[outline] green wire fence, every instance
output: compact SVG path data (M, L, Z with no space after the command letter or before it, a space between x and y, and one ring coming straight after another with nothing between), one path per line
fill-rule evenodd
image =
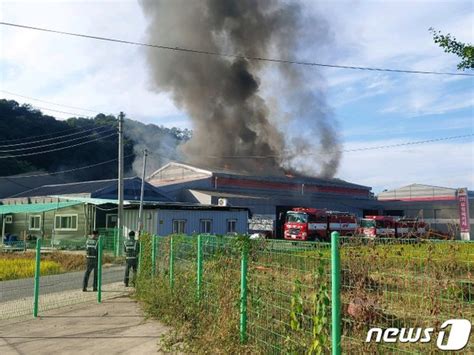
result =
M369 239L350 237L333 238L332 251L330 243L294 242L275 240L250 240L246 237L192 236L175 235L168 237L151 236L142 242L144 257L150 260L141 267L137 295L150 305L149 312L175 325L192 324L198 333L195 339L204 338L192 351L206 351L241 348L242 352L271 353L423 353L436 352L439 327L444 321L455 318L474 319L474 280L473 276L474 244L451 241L438 242L417 240ZM429 342L386 342L366 341L369 329L375 327L384 330L388 328L413 329L435 328ZM471 340L463 351L472 352L474 348Z
M193 330L189 352L231 352L277 354L322 353L434 353L438 351L437 339L443 339L440 326L448 319L474 319L474 243L455 241L431 241L408 239L374 239L333 236L332 243L296 242L277 240L252 240L245 236L228 237L209 235L159 237L145 234L140 237L139 269L137 278L132 282L147 311L184 332ZM4 253L0 261L2 268L13 259L25 274L0 273L0 320L22 315L37 316L50 309L87 301L99 302L128 292L123 285L124 265L122 232L104 229L101 233L101 269L98 293L82 292L82 279L85 267L84 240L60 241L53 248L37 240L36 250ZM394 328L398 333L393 341L377 341L377 333L372 337L367 334L372 327L383 331ZM416 332L432 328L429 341L420 342ZM474 353L472 338L462 352Z
M130 293L130 289L126 289L123 285L125 258L116 254L123 254L123 245L115 245L119 242L117 231L111 230L102 230L97 274L98 292L92 292L94 273L89 276L89 292L82 292L83 279L86 268L85 247L85 238L80 239L60 240L52 248L50 242L37 239L35 249L25 250L14 250L8 249L0 254L0 320L32 315L36 317L42 315L45 311L84 302L97 302L114 297Z

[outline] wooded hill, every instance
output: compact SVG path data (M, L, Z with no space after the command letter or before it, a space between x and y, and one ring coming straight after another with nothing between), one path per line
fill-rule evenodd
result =
M21 105L15 101L0 99L0 176L7 176L24 173L42 171L52 172L78 168L99 163L117 158L118 137L116 133L117 118L111 115L99 114L92 118L72 117L65 120L58 120L26 104ZM117 174L117 162L111 163L60 175L67 180L80 181L116 178ZM191 131L177 128L168 128L152 125L154 132L171 138L173 143L177 145L190 138ZM125 131L125 144L124 148L125 162L125 172L129 175L133 174L132 167L136 152L137 137L127 136ZM128 125L144 126L139 122L127 120ZM75 146L67 149L60 148Z

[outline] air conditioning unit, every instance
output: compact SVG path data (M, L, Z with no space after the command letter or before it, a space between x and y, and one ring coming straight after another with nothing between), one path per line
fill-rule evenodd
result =
M228 199L224 198L219 198L218 201L218 206L225 207L223 206L227 206L229 205L228 203Z
M13 222L13 217L12 215L8 215L6 216L5 217L5 224L12 224Z

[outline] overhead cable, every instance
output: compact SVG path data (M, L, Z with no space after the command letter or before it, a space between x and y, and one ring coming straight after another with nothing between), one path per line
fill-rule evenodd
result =
M18 24L7 22L0 22L0 25L32 30L52 33L83 38L119 43L123 44L155 48L159 49L212 56L224 57L249 60L252 61L259 61L306 66L321 67L325 67L343 69L359 70L396 73L417 74L439 75L456 76L474 76L474 74L466 73L443 72L433 71L407 70L386 68L368 67L348 65L341 65L321 63L301 61L297 60L283 59L262 57L258 57L250 55L243 55L188 48L173 46L160 45L119 39L107 37L96 36L70 32L62 31L39 27Z
M33 141L18 143L14 144L0 145L0 148L13 147L29 145L45 142L70 137L94 131L104 127L95 127L89 129L83 130L73 133L49 138ZM111 130L115 129L116 128L109 128L103 131L99 131L96 133L104 133ZM35 147L31 147L20 149L18 150L23 150L37 148L41 147L42 146L39 146ZM69 138L68 138L67 141L74 140ZM5 152L3 151L0 150L0 152ZM60 142L56 143L59 144ZM29 137L24 137L27 138Z
M77 168L70 169L51 172L38 174L26 175L1 176L0 175L0 179L6 179L10 180L15 179L19 179L30 178L48 176L62 174L69 173L81 170L83 170L103 165L108 164L114 162L118 160L116 157L115 159L113 159L98 163L81 167ZM124 159L134 156L134 154L129 154L124 157Z
M69 143L73 141L83 140L84 139L90 138L93 136L91 135L87 135L85 136L78 137L72 138L70 138L64 141L55 142L46 144L43 144L38 146L26 147L18 148L7 150L0 150L0 153L8 153L22 151L29 150L33 150L41 148L47 147ZM113 131L117 131L114 129L109 129L104 131L98 132L95 133L99 134L106 133L110 133Z
M71 106L67 105L59 104L53 102L40 99L15 93L10 91L0 89L0 93L1 92L14 96L17 96L23 98L36 101L63 107L78 110L87 111L92 113L99 114L100 112L88 109L75 106Z
M93 142L111 137L116 135L116 133L114 133L109 135L90 140L72 145L69 146L56 148L44 151L27 153L12 155L0 156L0 159L4 159L21 157L37 155L49 153L72 148L86 144L92 143Z
M377 146L358 148L351 149L341 150L341 152L349 152L364 151L382 149L398 147L405 146L416 145L449 140L465 138L474 136L474 134L466 134L468 135L463 135L437 138L428 140L414 141L394 144ZM284 158L285 151L283 154L263 155L245 155L223 156L212 156L206 156L213 159L257 159L280 158ZM305 152L297 154L300 156L305 156L318 155L321 153L303 153ZM288 150L286 153L290 153Z

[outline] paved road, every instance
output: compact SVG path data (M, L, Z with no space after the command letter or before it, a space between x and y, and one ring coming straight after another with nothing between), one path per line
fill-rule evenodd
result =
M56 275L42 276L40 280L40 294L44 295L68 290L81 289L84 274L84 270L77 272L70 272ZM29 279L24 279L4 281L0 282L0 303L33 296L34 288L34 278L27 278ZM124 266L114 266L112 267L104 267L102 279L103 289L106 289L107 285L113 283L123 280L124 274ZM89 281L89 287L93 286L92 283L93 274L91 274Z
M13 319L0 322L0 354L4 355L33 354L69 354L73 355L82 354L87 355L95 353L111 355L160 354L164 353L160 346L160 337L167 333L171 329L158 322L144 318L143 313L137 303L127 297L116 297L99 304L95 302L67 307L42 313L41 318L22 320Z

